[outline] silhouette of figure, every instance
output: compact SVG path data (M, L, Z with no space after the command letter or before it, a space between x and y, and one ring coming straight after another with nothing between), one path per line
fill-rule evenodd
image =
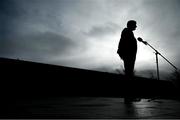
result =
M127 22L127 28L124 28L121 34L120 42L119 43L117 52L122 60L123 60L124 63L125 75L128 81L132 79L133 79L134 73L134 67L136 58L137 48L137 41L135 37L134 38L134 34L133 31L136 30L136 21L132 20L131 20ZM128 100L130 100L129 98Z
M125 71L126 76L133 76L134 66L136 58L137 48L137 42L135 37L134 36L133 31L136 30L136 21L132 20L131 20L127 22L127 28L124 28L121 34L121 36L119 44L117 53L119 54L120 58L124 61L124 65Z

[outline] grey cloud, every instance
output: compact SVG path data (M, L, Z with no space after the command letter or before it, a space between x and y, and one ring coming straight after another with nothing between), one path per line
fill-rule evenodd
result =
M60 27L61 23L61 19L57 17L61 17L64 13L64 10L62 10L66 8L62 5L66 3L62 1L64 0L54 0L50 2L49 0L31 0L27 1L21 0L3 0L1 1L0 2L0 14L1 18L0 18L3 24L3 28L5 33L14 32L20 32L22 33L33 32L35 29L41 31L45 31L46 29L54 31L61 31Z
M120 28L120 26L118 24L114 23L108 23L106 24L97 26L93 26L87 33L84 33L90 37L98 37L109 36L107 35L113 34L119 32Z
M28 1L20 0L0 0L0 17L1 23L0 32L1 30L0 37L0 56L2 57L27 58L35 61L40 60L49 61L50 58L54 57L54 58L62 56L67 56L76 52L86 51L85 50L87 46L79 35L75 34L77 37L72 37L74 36L71 29L65 23L64 26L61 26L61 21L69 10L68 9L72 10L72 6L79 2L72 0L66 1L68 0L55 0L51 1L47 0L32 0ZM66 37L64 33L68 33L70 36Z
M12 29L14 27L12 26L11 25L12 21L17 18L13 18L18 16L18 12L16 11L18 11L16 7L15 8L16 4L15 6L16 3L10 0L1 0L0 3L0 37L4 36L5 34L9 32L9 28L11 28L8 26L11 26ZM2 38L1 39L2 41Z
M22 14L20 14L22 9L17 8L17 4L18 6L17 2L16 2L13 0L1 0L0 4L1 2L0 7L0 13L3 14L7 14L5 15L10 16L17 17L21 15Z
M44 32L46 33L41 33L25 35L25 36L18 35L10 37L6 37L2 42L1 40L0 49L0 56L10 56L26 58L35 59L42 59L50 57L62 56L62 55L66 54L73 49L77 49L75 48L78 47L79 44L72 40L64 36L49 32Z

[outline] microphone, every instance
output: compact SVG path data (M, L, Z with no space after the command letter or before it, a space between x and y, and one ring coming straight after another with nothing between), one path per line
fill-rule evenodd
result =
M149 44L145 41L143 41L143 39L139 37L136 39L140 42L144 43L145 45Z

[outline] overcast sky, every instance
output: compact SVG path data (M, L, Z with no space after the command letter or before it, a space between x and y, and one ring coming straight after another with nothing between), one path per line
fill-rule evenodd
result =
M180 0L0 0L0 57L12 58L58 65L109 72L116 72L117 69L123 70L123 65L116 53L121 32L126 25L127 21L133 19L137 21L137 30L134 31L135 37L141 37L153 46L174 64L175 66L180 68L180 19L180 11L179 13L180 4ZM138 50L135 71L141 75L151 74L150 70L156 70L155 56L152 49L142 43L138 43ZM174 70L166 61L159 57L160 72L166 72L170 73Z

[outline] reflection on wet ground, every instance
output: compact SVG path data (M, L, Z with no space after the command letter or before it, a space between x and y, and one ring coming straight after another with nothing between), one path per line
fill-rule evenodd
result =
M11 104L6 108L6 112L3 117L2 115L1 117L8 118L170 118L168 119L175 118L180 118L180 101L170 100L165 100L159 99L148 102L148 99L143 99L139 102L135 102L131 104L124 104L124 102L122 98L97 97L62 97L60 98L52 98L44 99L32 100L28 100L16 101L16 104Z

